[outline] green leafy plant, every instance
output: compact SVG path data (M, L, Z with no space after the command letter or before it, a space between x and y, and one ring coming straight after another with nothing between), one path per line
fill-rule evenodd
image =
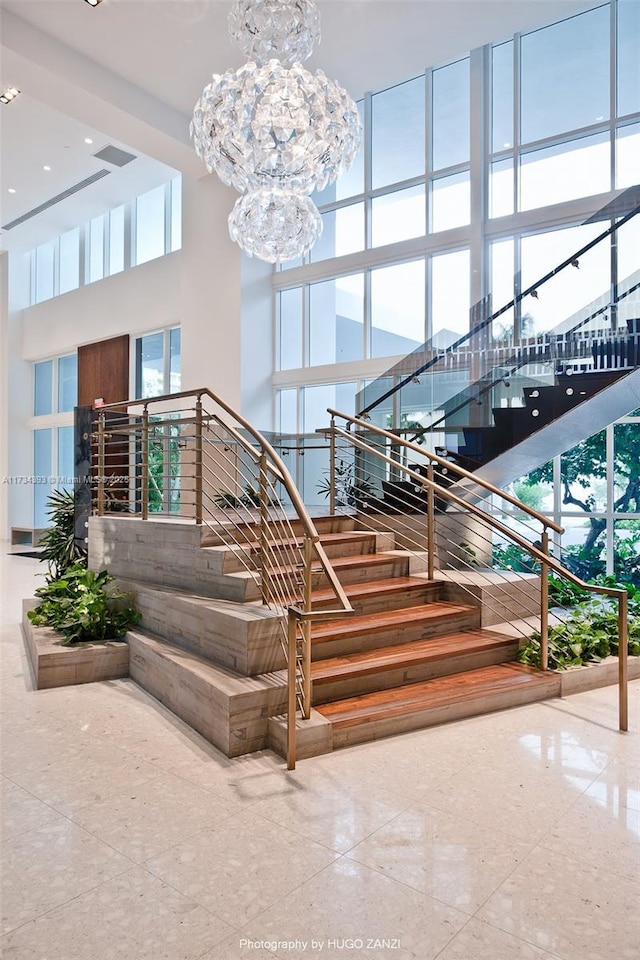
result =
M597 662L608 656L617 654L619 646L617 604L606 598L597 597L577 604L563 623L552 626L549 631L548 646L549 668L559 670L592 662ZM629 616L628 627L629 635L628 650L630 655L640 656L640 598L635 597L629 601ZM519 653L520 662L539 667L541 663L540 648L540 634L536 631Z
M335 474L334 478L336 506L355 506L361 503L374 492L370 478L364 475L356 476L356 467L354 462L337 459L335 466ZM331 492L331 480L330 476L324 476L317 486L318 493L326 499L329 499Z
M260 492L250 484L246 484L244 492L238 496L226 490L220 492L214 495L213 500L216 506L222 509L226 509L242 507L260 507ZM275 505L275 501L268 499L267 505Z
M51 525L40 538L41 558L48 563L50 573L56 578L61 577L69 567L79 562L86 563L86 549L78 544L75 538L75 503L73 491L65 490L54 490L48 498L48 507L47 512L51 521Z
M67 568L61 577L48 576L46 584L35 591L40 602L34 610L28 612L29 619L34 626L50 626L62 634L64 638L61 642L66 645L82 642L103 642L121 637L129 627L139 622L140 614L132 606L126 605L127 595L115 589L106 589L115 579L105 571L95 573L79 563Z

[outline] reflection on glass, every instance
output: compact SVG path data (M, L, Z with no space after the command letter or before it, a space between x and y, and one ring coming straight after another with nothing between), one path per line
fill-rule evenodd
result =
M469 57L433 71L433 108L432 125L433 156L432 169L437 170L456 164L468 162L470 154L470 84Z
M279 295L279 369L283 370L301 367L303 363L302 350L302 288L298 287L288 290L284 290Z
M623 0L617 3L618 41L617 85L617 116L623 116L640 110L640 4L635 0Z
M372 183L373 189L424 174L425 170L425 79L421 76L375 95L372 99Z
M310 261L315 262L360 251L365 247L365 225L364 203L358 203L326 213L322 214L323 228L322 234L310 252Z
M640 183L640 124L633 124L618 129L616 136L616 188L625 188Z
M382 357L408 353L424 342L425 336L425 260L418 260L371 271L371 356Z
M496 152L513 147L513 119L514 115L513 104L513 40L493 47L492 58L492 150Z
M77 402L77 355L75 354L58 358L58 412L69 412L73 410Z
M42 302L52 297L54 293L54 247L53 243L48 243L37 247L35 256L36 270L36 303Z
M376 247L424 235L426 230L425 188L421 185L372 199L372 246Z
M164 336L162 332L139 337L136 342L136 369L137 397L147 397L160 396L164 394Z
M181 386L181 332L180 328L174 328L169 331L170 349L170 378L169 393L180 392Z
M163 185L137 197L136 204L136 254L135 261L138 265L164 255L165 251L165 186Z
M490 186L489 217L494 218L509 215L514 212L514 169L513 160L509 158L495 162L491 165Z
M310 362L311 366L362 359L363 353L364 274L358 274L310 285L310 309L309 340Z
M470 288L470 258L469 249L431 257L431 325L433 346L442 349L469 330Z
M605 5L561 22L525 35L521 38L521 141L527 143L609 119L609 6Z
M79 227L60 235L59 255L60 259L59 268L59 293L62 294L78 288L79 284L79 246L80 234Z
M53 361L50 360L34 364L34 416L47 415L53 413Z
M33 487L34 507L34 527L41 528L48 526L50 522L47 501L52 489L52 484L48 482L53 473L52 454L52 429L38 429L33 432L34 444L34 474L36 478L41 478L47 482L36 482Z
M73 489L74 484L73 480L75 472L74 439L74 426L60 427L57 432L58 436L58 463L56 489Z
M526 210L608 191L610 187L610 143L608 134L599 134L522 155L521 159L520 180L520 210Z
M89 283L103 279L104 275L104 238L105 214L90 221L88 234L89 244L88 279Z
M437 232L465 225L470 222L470 177L468 171L454 175L435 179L432 184L432 202L431 209L432 231Z
M114 275L124 270L125 210L125 206L122 205L110 211L109 256L109 274Z

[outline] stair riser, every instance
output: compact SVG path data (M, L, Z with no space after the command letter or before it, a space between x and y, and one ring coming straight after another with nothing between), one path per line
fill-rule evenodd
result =
M338 724L333 723L333 749L375 740L385 737L510 708L559 696L558 684L555 680L547 686L541 685L520 690L487 694L477 700L419 710L412 714L380 720L369 720L365 723L342 727Z
M329 640L312 640L312 657L314 661L361 652L366 649L376 649L418 640L438 637L446 634L479 627L480 623L480 610L474 610L463 614L454 615L448 614L418 623L409 623L401 627L395 626L388 629L354 636L344 636Z
M363 566L355 566L337 570L338 578L343 586L377 580L390 579L396 577L405 577L409 575L409 560L399 557L392 562L381 560L379 564L374 564ZM328 588L329 584L328 578L324 572L314 572L312 576L312 589L316 590Z
M510 645L479 652L469 653L412 666L408 668L379 671L374 674L312 683L312 701L314 705L365 694L466 671L513 660L518 651L518 644L516 640Z
M395 591L388 593L374 594L370 596L350 598L353 608L358 614L376 613L420 605L435 601L440 597L440 586L417 585L418 586ZM335 605L335 601L332 597L314 604L314 609L330 609Z
M323 517L314 519L314 524L318 533L323 534L351 531L355 526L354 518L342 517L333 517ZM249 523L241 523L233 527L234 540L251 542L257 540L259 536L259 525L254 522ZM202 526L201 546L213 546L226 542L219 537L208 527ZM304 533L302 522L292 519L288 524L282 524L283 536L290 537L292 532L295 537Z

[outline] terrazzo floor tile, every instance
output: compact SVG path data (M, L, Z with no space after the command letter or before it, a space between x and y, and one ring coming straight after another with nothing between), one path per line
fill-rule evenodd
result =
M200 960L278 960L289 955L288 949L284 954L277 955L265 946L250 939L242 932L227 939L206 953ZM311 954L307 960L317 960Z
M12 839L22 834L54 824L64 819L62 815L46 804L36 798L19 786L3 776L0 780L0 834L3 841Z
M444 949L438 956L438 960L561 960L555 956L482 921L472 918Z
M82 807L71 814L73 820L89 832L138 863L155 856L205 828L222 823L238 810L236 805L215 797L196 787L167 774L160 774L154 779L139 783L104 800Z
M636 756L629 756L619 753L585 791L585 796L592 797L602 806L616 815L621 807L626 807L640 812L640 750L636 744Z
M29 923L0 940L4 960L134 960L194 960L230 934L229 926L141 868L134 868Z
M274 943L294 941L304 946L286 952L286 956L300 960L322 957L327 959L365 960L433 960L468 920L468 915L420 893L365 866L343 858L302 885L292 897L284 899L243 928L249 937ZM311 945L315 942L323 947L314 951Z
M431 807L426 802L418 802L352 849L347 856L436 899L470 913L475 912L506 878L532 848L532 842L487 831L473 822Z
M23 834L3 844L2 896L2 932L7 932L68 901L131 867L131 861L75 824L64 818L60 823Z
M297 835L256 815L253 808L236 815L216 828L196 835L174 847L163 855L148 861L146 865L149 870L190 898L237 927L274 904L332 861L336 855L325 847Z
M478 917L511 934L567 960L637 960L640 941L640 884L565 856L538 848L531 853L479 911Z

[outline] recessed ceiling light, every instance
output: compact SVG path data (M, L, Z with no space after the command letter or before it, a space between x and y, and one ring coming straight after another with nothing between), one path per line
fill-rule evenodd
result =
M84 143L89 145L93 144L93 139L89 137L85 137L84 139Z
M15 194L16 192L15 188L8 188L8 192L11 194Z
M86 1L90 6L95 7L99 5L102 1L103 0L86 0Z
M48 172L51 171L51 167L48 165L43 165L43 170Z
M0 103L8 104L14 100L18 96L20 92L17 88L13 87L7 87L0 95Z

